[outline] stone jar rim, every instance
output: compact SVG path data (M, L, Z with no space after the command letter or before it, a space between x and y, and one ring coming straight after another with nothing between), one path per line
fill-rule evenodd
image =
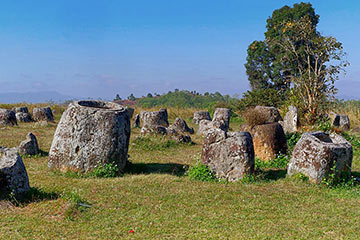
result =
M329 134L319 131L315 132L309 132L302 134L308 136L314 141L319 143L323 145L335 147L347 145L351 145L346 139L341 136L337 134L331 133L333 134ZM324 135L328 137L330 141L326 141L321 139L321 135Z
M119 111L123 112L127 109L123 106L119 104L111 102L96 100L79 100L81 101L76 101L73 103L76 107L83 108L88 108L95 109L101 111Z

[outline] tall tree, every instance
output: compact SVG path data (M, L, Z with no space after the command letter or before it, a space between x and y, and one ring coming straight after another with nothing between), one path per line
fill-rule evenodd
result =
M279 39L270 38L266 40L270 46L278 47L284 53L279 60L286 63L290 63L293 68L288 77L293 86L291 93L295 100L295 104L304 112L309 123L314 123L316 119L326 108L328 100L336 94L335 82L338 78L339 73L345 71L344 68L349 64L344 58L345 54L343 50L342 44L333 37L325 37L316 31L316 27L312 22L310 16L305 16L297 20L284 22L282 30L285 34Z
M286 52L277 45L269 45L269 41L254 41L249 46L247 50L247 62L245 65L251 88L256 89L273 88L277 90L287 90L290 86L289 75L296 74L297 71L292 62L283 62L282 59ZM312 24L315 28L319 20L319 15L315 15L315 11L310 3L300 3L293 6L294 7L285 6L280 9L273 11L272 16L267 19L265 38L268 40L277 40L281 39L286 35L290 34L290 32L283 32L283 25L284 23L298 20L305 16L309 17Z
M293 8L286 6L274 11L271 17L267 19L265 37L265 41L255 41L249 46L246 66L246 71L253 91L264 91L268 89L274 89L286 94L288 101L298 107L306 117L306 119L309 123L313 123L325 110L329 99L334 95L336 91L334 83L338 78L339 73L349 64L344 58L344 54L342 44L333 37L326 37L321 35L316 28L319 21L319 17L310 3L294 4Z

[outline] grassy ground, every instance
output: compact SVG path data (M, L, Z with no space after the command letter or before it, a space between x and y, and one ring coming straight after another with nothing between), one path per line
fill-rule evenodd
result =
M202 138L193 135L194 145L170 145L149 150L142 146L134 145L134 139L139 133L139 129L133 129L130 150L130 160L133 164L133 171L121 177L111 178L81 178L49 171L47 167L47 157L23 158L28 172L33 192L33 200L28 202L0 201L0 239L286 239L358 239L360 230L360 188L331 190L322 186L313 186L308 183L285 178L286 169L272 169L267 171L265 180L251 184L237 183L220 183L191 181L184 174L183 168L196 162L201 152ZM44 127L23 123L16 127L0 128L0 145L10 147L17 146L31 130L37 137L41 148L45 153L49 151L56 124L50 124ZM352 170L357 174L360 170L359 154L355 154ZM168 111L172 121L181 112ZM235 121L231 127L236 131L240 125ZM184 112L186 119L191 115ZM56 120L61 117L57 113Z

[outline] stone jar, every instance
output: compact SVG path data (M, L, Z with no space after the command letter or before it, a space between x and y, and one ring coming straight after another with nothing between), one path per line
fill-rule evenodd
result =
M166 129L169 125L168 120L168 114L166 109L160 109L159 111L155 111L151 112L144 111L140 113L141 123L142 121L143 125L141 129L141 133L144 134L151 133L166 134Z
M255 111L257 111L265 117L266 121L266 123L271 123L280 121L284 121L283 120L277 108L273 107L263 106L256 106L255 109Z
M214 172L218 178L224 178L230 181L235 181L243 178L245 175L254 173L254 151L252 138L249 132L226 132L220 129L210 129L204 141L202 152L202 162L210 168Z
M27 172L24 164L21 157L19 155L16 148L10 148L12 149L5 148L0 146L0 193L5 192L15 192L16 196L20 196L30 190L29 180Z
M119 104L101 101L80 101L69 104L67 109L63 114L56 130L49 155L48 167L65 171L89 172L99 165L110 163L116 163L121 171L124 169L128 158L128 152L130 133L130 116L128 110Z
M286 136L281 125L278 123L269 123L265 124L257 125L251 128L251 127L247 125L242 125L241 130L250 132L252 136L254 145L255 152L255 156L260 159L264 161L275 159L278 154L286 154L287 150L287 143Z
M231 110L227 108L216 108L214 112L214 115L212 121L214 127L219 128L225 131L227 131L229 127L230 123L231 114Z
M7 109L0 109L0 126L12 126L17 125L17 121L16 117L15 112Z
M54 120L53 114L51 108L49 107L40 107L38 108L34 108L33 111L33 117L34 121L42 121L53 122Z
M287 172L289 176L299 173L301 173L309 177L310 182L318 184L330 173L335 163L335 173L338 178L341 174L350 177L353 154L352 145L343 137L335 133L330 135L320 131L318 132L312 132L304 133L294 148Z
M211 118L209 112L205 111L198 111L194 113L192 122L195 124L199 124L201 120L210 120L211 122Z

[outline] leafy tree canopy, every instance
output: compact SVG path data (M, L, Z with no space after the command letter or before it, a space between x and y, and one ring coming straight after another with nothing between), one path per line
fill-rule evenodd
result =
M284 24L298 20L305 16L308 16L312 24L315 28L319 21L319 15L315 14L315 10L310 3L300 3L293 6L294 7L285 6L273 12L271 18L270 16L267 20L265 36L266 41L255 41L250 44L247 50L247 61L245 65L250 85L252 89L269 88L273 88L279 90L287 90L290 86L289 75L296 74L296 68L292 62L283 62L283 56L287 53L277 45L272 45L268 42L281 39L286 35L294 34L293 32L289 32L284 31Z

